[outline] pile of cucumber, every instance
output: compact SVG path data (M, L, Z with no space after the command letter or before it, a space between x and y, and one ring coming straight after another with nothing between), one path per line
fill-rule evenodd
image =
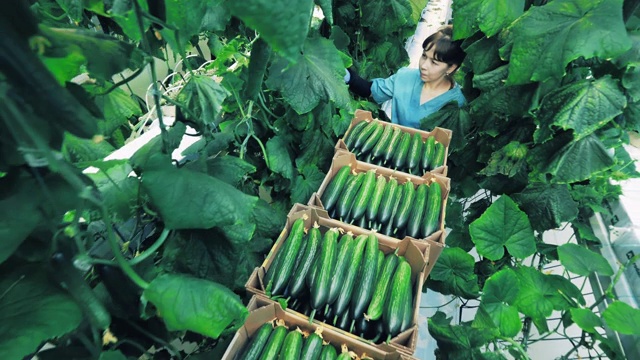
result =
M304 235L304 219L300 218L293 223L291 230L266 273L264 280L267 296L286 298L291 308L308 316L312 322L314 318L378 343L387 340L410 327L412 322L414 293L411 278L411 268L405 258L394 253L386 254L379 249L378 240L374 234L360 235L354 238L350 232L341 236L337 228L328 229L323 235L317 223Z
M361 121L354 126L344 139L346 145L349 151L355 154L358 160L413 174L423 174L444 165L444 161L446 149L444 145L436 140L434 136L430 136L424 141L419 133L410 134L395 126L378 121Z
M236 360L273 360L277 359L292 360L352 360L352 355L346 345L342 345L340 355L333 345L329 344L323 344L322 332L322 328L318 328L314 333L309 334L302 331L298 328L294 330L289 331L282 320L277 320L275 324L271 321L264 324L253 335L244 351L237 356Z
M442 206L442 190L439 184L434 180L429 185L422 183L415 188L410 180L400 185L395 177L387 180L383 175L376 176L375 169L353 174L349 165L345 165L336 174L321 195L322 204L332 218L368 229L373 229L386 235L401 239L408 236L418 239L425 238L438 230Z

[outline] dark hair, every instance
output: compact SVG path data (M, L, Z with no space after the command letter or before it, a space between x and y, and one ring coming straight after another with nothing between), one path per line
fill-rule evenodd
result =
M460 66L466 55L461 47L461 41L453 41L452 38L453 29L451 25L447 25L440 28L438 31L426 38L422 45L424 50L429 50L434 47L434 58L439 61L447 63L449 65L456 65Z

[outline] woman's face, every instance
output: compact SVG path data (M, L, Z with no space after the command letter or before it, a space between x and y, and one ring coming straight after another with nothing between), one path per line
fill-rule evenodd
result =
M451 66L444 62L439 61L434 58L435 46L428 50L424 50L422 55L419 61L419 65L421 80L425 82L431 82L436 81L444 77L447 72L454 70L454 65Z

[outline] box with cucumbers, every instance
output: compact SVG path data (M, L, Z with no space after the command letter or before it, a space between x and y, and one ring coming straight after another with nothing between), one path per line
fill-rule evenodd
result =
M407 237L432 245L430 265L434 264L444 245L444 224L446 204L450 187L450 179L438 174L427 173L422 177L413 176L359 161L356 160L354 154L338 151L333 159L332 164L320 188L311 198L307 205L319 207L327 211L328 215L334 219L366 229L374 230L390 238L403 239Z
M354 154L358 160L410 174L420 176L428 172L441 174L447 176L447 159L448 149L452 134L451 130L437 127L429 132L373 119L369 111L356 110L354 119L345 135L336 145L336 150L346 150Z
M394 360L413 360L416 358L394 351L386 351L344 335L339 332L318 324L309 324L306 320L293 313L284 311L278 303L262 298L254 296L247 306L250 313L243 327L237 330L221 360L283 359L334 359L338 360L349 359Z
M372 343L381 349L398 349L405 353L413 353L416 344L418 308L420 301L422 283L428 274L425 270L429 252L428 243L425 251L419 249L414 241L407 239L399 241L328 218L321 209L297 205L288 216L287 225L262 266L255 270L246 285L246 289L251 293L287 303L287 311L295 312L313 323L320 323L358 339Z

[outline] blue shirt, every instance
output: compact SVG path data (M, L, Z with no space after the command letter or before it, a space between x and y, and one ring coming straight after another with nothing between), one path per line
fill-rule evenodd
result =
M371 87L371 93L373 98L377 103L381 103L387 100L392 100L392 114L391 121L394 123L414 128L420 128L420 121L424 118L440 109L446 104L451 101L457 101L459 106L465 105L466 101L462 93L460 86L456 83L453 88L421 105L420 100L423 83L420 77L420 69L401 68L397 73L386 79L381 78L373 79L373 83Z

